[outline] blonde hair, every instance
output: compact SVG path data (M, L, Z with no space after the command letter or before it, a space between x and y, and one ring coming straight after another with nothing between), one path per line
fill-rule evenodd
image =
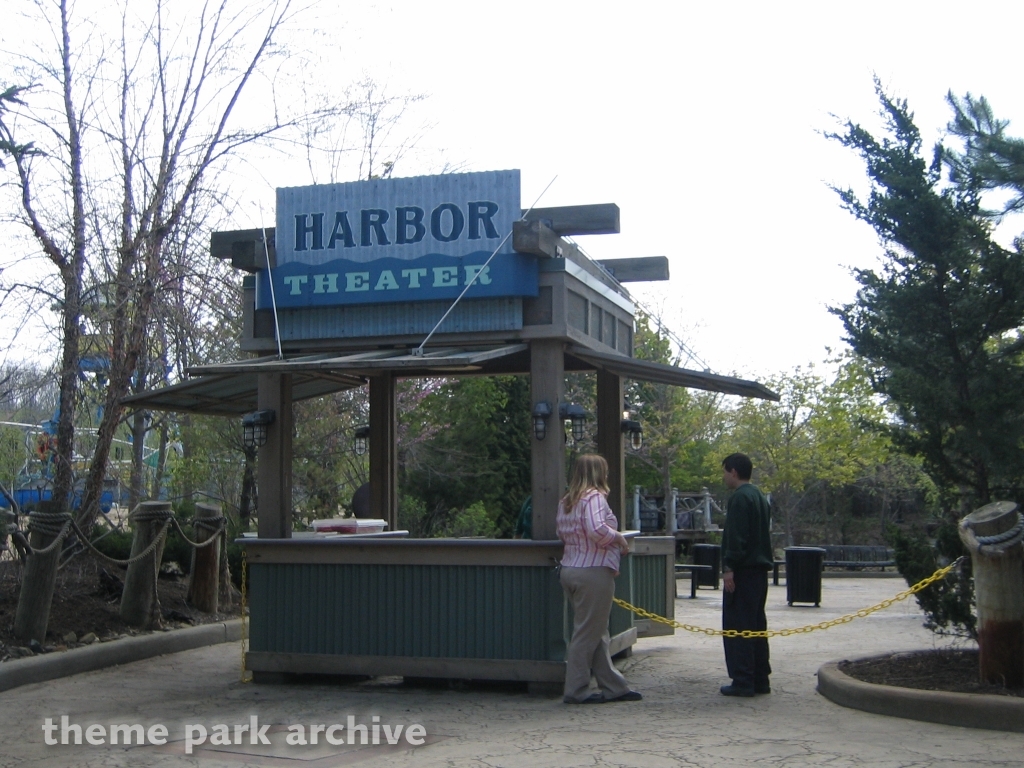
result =
M572 468L568 491L563 498L563 509L566 514L570 513L579 501L588 491L595 489L606 496L609 492L608 479L608 465L604 457L597 454L582 454L576 457Z

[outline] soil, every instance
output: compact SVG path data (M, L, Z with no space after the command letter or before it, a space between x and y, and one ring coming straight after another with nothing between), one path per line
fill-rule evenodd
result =
M944 649L936 650L893 654L885 657L856 661L846 661L839 664L840 671L858 680L869 683L924 690L1016 696L1024 696L1024 690L1011 690L999 685L980 682L978 650L974 649Z
M123 569L99 563L95 558L80 554L64 565L58 573L44 648L58 651L81 646L79 642L69 643L64 640L70 632L81 638L92 632L100 642L124 636L144 633L125 624L119 617L120 595L125 573ZM162 574L158 586L164 629L173 629L239 618L237 593L230 610L214 614L200 613L186 602L187 577ZM29 645L13 636L13 628L20 589L22 567L17 561L0 560L0 661L14 660L25 653L18 650Z

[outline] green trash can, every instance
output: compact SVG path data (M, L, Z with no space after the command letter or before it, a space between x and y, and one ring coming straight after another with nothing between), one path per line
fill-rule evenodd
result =
M788 603L791 607L794 603L812 603L820 607L822 575L825 550L817 547L790 547L785 549L787 598Z
M706 565L711 566L711 570L701 569L695 575L697 579L697 586L710 586L717 590L719 585L721 562L721 549L720 545L704 544L696 544L692 546L694 565Z

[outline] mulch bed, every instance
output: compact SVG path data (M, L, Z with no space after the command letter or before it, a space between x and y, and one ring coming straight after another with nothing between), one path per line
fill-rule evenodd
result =
M125 570L101 563L91 556L78 554L59 571L50 614L46 640L42 645L62 650L68 648L63 638L73 631L79 639L92 632L101 641L141 633L123 622L119 615L120 596ZM186 602L187 578L162 576L158 585L164 627L172 629L239 618L237 593L230 611L213 614L200 613ZM29 645L13 636L13 628L20 589L22 568L19 563L6 559L0 562L0 661L17 658L19 653L13 649Z
M889 656L866 660L846 661L839 664L839 670L853 678L869 683L924 690L1016 696L1024 696L1024 690L1010 690L1000 685L982 683L979 679L979 659L977 649L942 649L926 651L893 654Z

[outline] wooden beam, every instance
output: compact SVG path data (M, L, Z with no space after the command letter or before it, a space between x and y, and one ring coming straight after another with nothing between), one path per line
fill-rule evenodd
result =
M275 421L267 428L268 438L267 443L259 449L257 462L258 512L258 537L263 538L281 539L291 537L292 489L292 447L293 425L292 402L292 374L258 374L257 395L257 406L259 410L270 409L275 410Z
M607 460L609 468L608 482L609 486L608 502L619 521L619 530L625 530L627 521L626 510L624 444L621 425L624 396L623 380L619 375L598 369L597 374L597 452Z
M545 221L552 230L560 236L571 235L615 234L620 233L620 211L615 203L539 208L532 209L526 217L527 222Z
M558 503L565 490L565 445L562 420L558 417L558 408L564 397L564 345L560 340L545 340L532 341L530 345L531 363L531 412L538 402L547 402L552 414L547 418L545 439L538 441L531 428L531 482L533 515L532 524L532 536L534 540L557 540L556 517Z
M625 258L596 261L601 265L620 283L630 282L663 281L669 280L669 265L667 257L661 256Z
M213 257L225 260L230 260L234 268L252 273L266 268L267 260L267 251L269 251L271 265L276 267L275 228L269 226L266 230L256 229L213 232L211 236L210 252ZM264 247L264 231L268 240Z
M513 249L518 252L529 254L544 258L564 258L565 245L560 240L559 236L543 222L537 221L525 222L517 221L513 223Z
M398 529L397 508L398 471L397 462L397 417L396 380L392 371L369 377L370 434L369 439L370 508L371 517L388 521L389 531Z

